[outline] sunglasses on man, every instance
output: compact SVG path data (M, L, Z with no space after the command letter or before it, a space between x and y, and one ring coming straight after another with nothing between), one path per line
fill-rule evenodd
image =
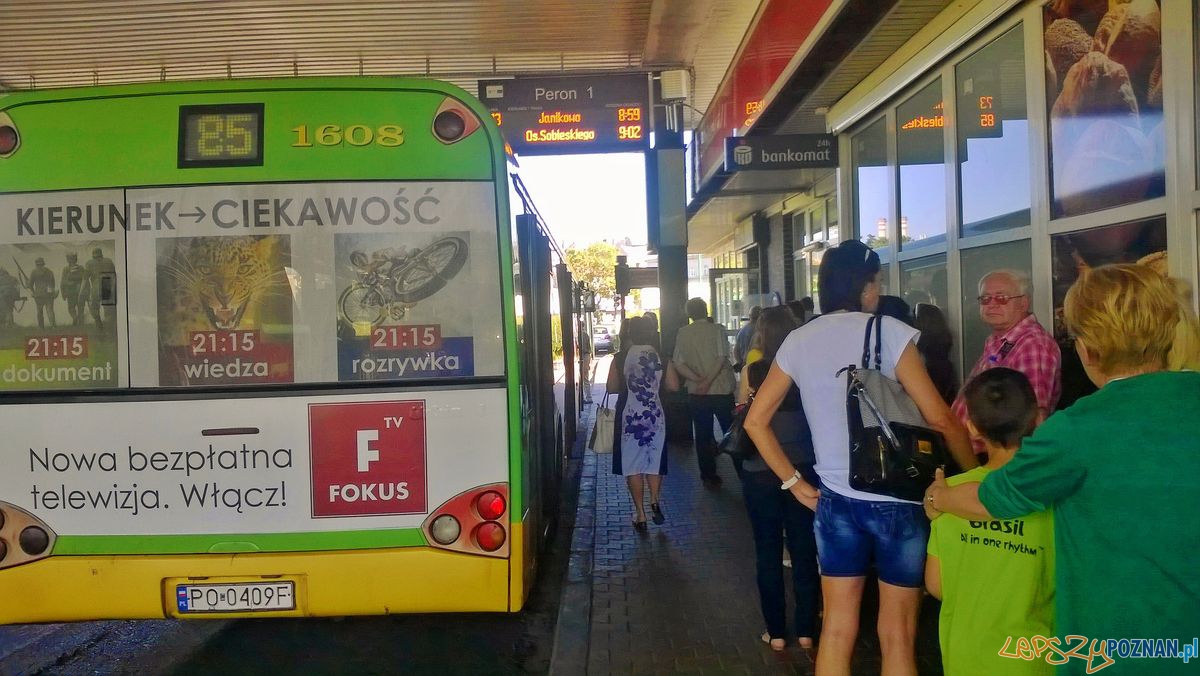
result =
M995 294L980 295L977 299L980 305L985 306L993 304L1000 306L1005 306L1013 299L1022 297L1026 294L1013 295Z

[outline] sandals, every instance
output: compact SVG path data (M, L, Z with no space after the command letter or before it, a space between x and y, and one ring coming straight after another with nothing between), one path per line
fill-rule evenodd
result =
M768 644L772 651L781 652L785 650L786 646L786 642L784 638L773 639L770 635L768 631L764 631L760 637L760 638L764 643Z
M665 521L665 517L658 503L651 503L650 505L652 512L652 520L654 524L659 525L663 524Z

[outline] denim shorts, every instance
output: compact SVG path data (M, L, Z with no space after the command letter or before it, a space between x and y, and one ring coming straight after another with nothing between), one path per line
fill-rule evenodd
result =
M921 506L901 502L860 500L840 495L826 488L821 492L814 525L821 575L835 577L860 577L866 575L873 560L880 580L891 585L906 587L919 587L923 584L926 549L930 526Z

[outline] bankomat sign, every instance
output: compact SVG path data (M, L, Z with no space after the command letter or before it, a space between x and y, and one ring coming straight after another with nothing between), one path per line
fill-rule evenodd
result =
M730 172L749 170L801 169L810 168L836 168L838 164L837 141L835 135L823 134L794 134L788 135L753 137L731 137L726 139L726 150L725 171Z

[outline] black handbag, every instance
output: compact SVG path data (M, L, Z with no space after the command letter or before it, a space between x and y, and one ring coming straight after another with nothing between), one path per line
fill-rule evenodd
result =
M849 484L854 490L920 502L938 467L947 467L948 476L958 468L952 464L943 435L928 426L916 405L899 383L885 376L881 370L882 316L874 315L867 321L861 365L851 364L837 373L847 373L846 409L850 443ZM874 333L874 350L870 349Z
M717 453L724 453L736 460L750 460L758 455L756 447L744 429L744 422L753 400L752 395L749 401L735 407L733 418L729 430L717 444Z

